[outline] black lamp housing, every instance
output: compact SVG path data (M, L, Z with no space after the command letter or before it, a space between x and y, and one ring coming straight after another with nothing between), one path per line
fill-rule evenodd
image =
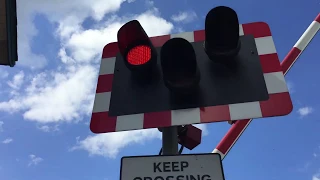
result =
M214 61L223 62L231 61L233 57L237 55L241 47L241 42L239 39L239 22L237 14L234 10L229 7L223 6L219 6L210 10L206 17L205 22L205 40L204 47L205 51L210 59Z

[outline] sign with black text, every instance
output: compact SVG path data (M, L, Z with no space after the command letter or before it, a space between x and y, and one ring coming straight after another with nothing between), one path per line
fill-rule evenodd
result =
M224 180L224 176L222 164L220 155L215 153L210 153L206 154L190 154L178 155L156 156L143 156L123 157L121 161L121 169L120 180Z

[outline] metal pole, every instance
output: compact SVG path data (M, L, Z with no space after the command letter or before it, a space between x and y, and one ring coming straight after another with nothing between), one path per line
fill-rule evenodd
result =
M167 127L162 129L162 155L173 155L178 154L178 128L175 126L171 126L173 127Z
M320 12L317 16L300 38L281 63L282 70L284 74L285 76L307 46L319 30L320 28ZM242 134L249 125L253 119L247 119L245 120L240 120L235 122L231 127L227 133L212 152L214 153L218 153L220 154L222 159L226 158L225 157Z

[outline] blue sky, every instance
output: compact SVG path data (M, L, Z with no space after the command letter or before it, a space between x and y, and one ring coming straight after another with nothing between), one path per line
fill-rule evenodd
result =
M192 31L204 28L204 17L211 8L220 5L228 5L237 11L241 23L264 21L269 24L280 59L284 57L319 12L320 0L263 1L245 0L239 1L205 0L198 2L183 0L178 2L166 0L159 1L143 0L99 0L57 1L45 2L40 0L18 1L19 60L15 68L1 67L0 84L0 180L113 180L119 178L120 168L120 160L121 156L149 155L158 154L161 145L160 134L155 129L98 135L92 134L88 126L94 95L101 53L103 46L116 39L116 32L122 24L133 18L140 20L149 35L161 35L186 31ZM320 84L316 82L320 74L318 70L319 60L320 35L318 33L286 77L295 109L288 116L254 120L234 147L223 161L226 180L230 179L265 180L320 180L320 128L319 99ZM201 125L205 135L200 146L191 151L184 150L184 153L206 153L212 151L230 127L227 122Z

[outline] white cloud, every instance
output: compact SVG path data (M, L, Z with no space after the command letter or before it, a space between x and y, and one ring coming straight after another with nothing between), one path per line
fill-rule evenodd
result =
M312 107L310 107L306 106L308 107L303 107L298 109L298 112L302 118L303 117L306 116L310 114L314 111Z
M202 136L206 136L210 133L209 132L207 128L207 125L205 124L194 124L194 126L202 130Z
M302 166L304 167L298 168L299 173L300 172L307 172L310 167L312 164L313 163L309 161L307 162Z
M316 174L312 176L312 180L320 180L320 174Z
M193 21L197 18L197 14L193 11L187 11L183 12L179 12L179 13L172 16L171 19L176 22L187 23L189 23Z
M43 161L43 158L39 157L38 157L35 155L31 154L30 156L29 154L30 162L29 160L28 166L35 165L36 165Z
M14 140L12 138L8 138L2 141L3 144L8 144L12 142Z
M156 139L161 139L162 137L161 133L156 129L147 129L143 130L138 130L130 131L118 132L89 136L81 140L77 136L77 142L75 146L70 149L72 151L81 149L87 151L91 155L98 155L111 158L115 158L122 149L133 144L142 144L149 141ZM202 135L205 136L208 134L207 126L204 124L197 124L196 127L202 129L203 133Z
M46 125L43 126L38 127L38 129L42 130L40 131L49 132L50 131L50 127Z
M12 99L6 102L0 102L0 110L9 112L24 111L23 117L28 120L35 121L43 123L52 122L67 121L78 120L81 115L88 114L93 99L92 95L95 84L97 71L93 66L87 65L81 66L72 66L65 72L56 71L43 73L36 75L28 86L24 89L24 93L20 93L23 95L16 96Z
M1 69L1 71L0 78L3 79L7 78L9 74L6 70Z
M18 23L17 27L18 33L18 50L19 60L17 64L18 65L28 66L29 67L33 69L37 68L41 68L45 66L47 64L46 60L44 56L40 54L34 54L31 49L30 44L33 37L37 35L38 32L33 23L33 19L36 12L34 9L34 6L36 2L32 2L32 1L27 2L23 0L17 0L17 15Z
M291 94L295 92L294 85L292 82L288 81L287 84L288 89Z
M24 78L24 72L22 71L21 70L18 74L14 75L13 79L10 81L8 81L8 85L13 89L16 90L20 89L21 86L23 82Z
M2 121L0 121L0 132L3 132L3 126L4 122Z
M84 0L73 1L69 0L68 1L62 0L51 1L31 0L30 1L18 0L17 3L18 29L18 41L19 65L28 66L32 68L40 68L44 67L47 63L46 59L43 55L39 54L35 54L30 47L30 43L37 34L38 33L33 22L35 14L42 14L46 16L51 22L57 23L59 27L58 32L67 36L69 34L81 29L81 23L88 18L91 17L96 21L102 20L105 15L109 13L115 12L120 9L120 5L126 0L96 0L92 2Z
M59 125L57 124L55 125L51 125L53 126L46 125L38 126L37 128L42 131L45 132L55 132L60 130L59 127Z
M44 123L67 121L68 122L80 120L83 116L91 113L96 85L98 69L95 63L100 62L99 58L104 45L116 40L116 34L121 25L132 19L138 19L147 32L149 36L167 34L173 29L173 25L169 22L163 19L157 9L153 8L143 13L126 17L110 16L106 20L100 21L106 13L114 12L118 10L123 0L116 0L110 1L102 0L98 0L93 3L84 0L76 1L63 1L59 0L54 2L35 0L27 3L20 0L20 7L25 6L26 9L20 8L21 13L30 16L37 12L43 13L50 21L58 24L58 28L55 34L60 41L61 47L58 55L63 65L56 69L49 71L45 71L39 74L33 75L25 75L31 82L21 87L21 91L10 99L6 101L0 102L0 110L11 113L18 112L22 112L24 118L28 120ZM93 17L97 22L93 28L85 30L81 25L87 17ZM31 28L35 26L30 22L32 18L28 19L21 17L20 21L27 21ZM12 81L12 87L18 87ZM29 36L33 35L30 30ZM62 2L64 6L60 6ZM30 12L27 12L28 7Z
M154 1L150 0L145 0L145 4L149 7L153 7L154 5Z
M115 158L119 152L121 150L125 147L136 143L142 144L148 141L155 139L160 139L161 137L161 133L156 129L147 129L145 130L139 130L131 131L117 132L104 134L100 134L86 137L85 139L79 141L79 137L77 140L78 141L76 145L75 146L71 148L71 151L79 149L86 150L91 155L98 155L111 158Z

